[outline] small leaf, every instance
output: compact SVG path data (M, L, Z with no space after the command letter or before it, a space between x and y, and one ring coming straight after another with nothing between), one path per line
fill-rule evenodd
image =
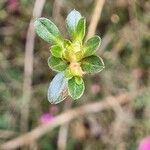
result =
M57 72L64 71L67 67L68 65L66 61L62 60L61 58L57 58L53 56L51 57L49 57L48 62L49 67L55 71L59 71Z
M64 42L64 47L67 48L71 45L71 41L70 41L67 39L65 39Z
M100 57L93 55L88 57L87 57L83 59L81 63L81 67L83 70L84 71L87 73L92 73L101 72L99 71L103 70L104 66L104 62L103 61Z
M70 79L74 76L71 74L70 68L69 70L69 66L65 71L65 73L64 73L66 78L69 79Z
M62 57L63 49L63 48L57 45L52 45L54 46L51 46L50 50L53 56L58 57L56 58L61 58Z
M86 42L84 46L86 48L84 49L85 51L84 55L85 57L93 55L96 51L99 46L100 46L101 38L100 37L96 35L97 36L95 36L91 38Z
M59 43L60 41L59 42L60 33L56 25L48 19L46 18L39 18L34 22L35 28L35 30L39 37L41 37L41 38L49 43Z
M76 28L80 19L81 19L81 15L78 11L74 10L70 12L67 17L66 20L67 27L69 32L72 37L74 37L76 30Z
M74 99L79 99L82 95L85 89L84 83L82 77L81 80L81 84L78 84L76 81L75 77L74 77L69 80L68 81L68 91L70 96Z
M80 76L75 76L75 80L77 84L82 84L83 80Z
M67 89L67 80L64 75L63 73L58 73L53 79L50 84L48 90L48 101L52 104L56 104L62 101L66 98L67 94L66 87Z
M85 18L81 18L78 23L76 28L76 32L75 35L76 33L75 37L76 39L82 41L85 35L86 26L86 22Z

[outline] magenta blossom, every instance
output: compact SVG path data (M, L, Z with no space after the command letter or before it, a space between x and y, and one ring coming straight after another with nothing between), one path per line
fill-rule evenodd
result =
M150 136L145 138L140 142L140 144L138 150L150 150Z
M40 122L43 124L46 124L50 122L54 119L54 116L52 114L48 113L44 113L40 118Z

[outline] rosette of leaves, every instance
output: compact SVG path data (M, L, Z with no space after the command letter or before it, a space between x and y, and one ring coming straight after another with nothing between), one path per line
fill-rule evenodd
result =
M50 50L51 54L51 55L48 59L48 64L50 68L58 73L54 78L50 84L48 90L48 99L50 102L55 104L60 102L60 101L64 100L64 93L66 93L66 88L67 90L69 95L75 100L75 99L79 99L82 95L85 89L83 78L84 75L88 73L96 73L101 71L104 67L104 64L103 59L96 55L96 51L100 45L101 41L100 37L96 35L84 42L84 40L86 29L86 20L78 11L74 10L67 15L66 22L67 27L70 37L70 39L64 39L61 34L56 25L51 21L45 18L40 18L36 19L35 24L35 30L39 37L40 37L47 42L51 44Z

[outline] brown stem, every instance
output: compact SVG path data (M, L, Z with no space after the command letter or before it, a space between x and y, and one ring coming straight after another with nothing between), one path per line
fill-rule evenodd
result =
M33 23L34 23L35 18L40 17L45 3L45 0L36 0L34 6L33 12L33 16L30 22L29 27L27 32L25 48L25 52L24 67L24 73L23 90L22 104L21 115L21 120L20 122L21 130L24 131L24 132L28 130L28 119L29 111L30 101L32 94L32 83L33 67L33 63L34 53L33 55L34 50L35 34L34 27Z
M95 5L91 19L90 24L88 30L88 32L86 38L87 39L94 35L96 31L97 26L100 19L101 14L103 6L104 6L105 0L95 0Z

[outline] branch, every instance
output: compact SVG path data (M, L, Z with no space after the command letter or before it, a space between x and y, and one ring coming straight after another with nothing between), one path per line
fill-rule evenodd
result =
M6 139L11 137L17 134L19 133L13 132L15 131L5 130L0 130L0 139Z
M65 150L66 148L67 141L68 135L68 133L69 123L65 123L65 124L60 125L60 127L58 135L58 139L57 144L58 150ZM64 110L65 111L67 111L70 107L71 109L72 102L69 98L68 101L65 101Z
M90 24L88 30L87 36L86 39L87 39L94 35L98 24L98 22L100 19L101 14L103 6L104 6L105 0L95 0L95 5L91 19Z
M45 3L45 0L36 0L34 6L33 12L33 16L30 22L29 27L27 32L25 48L25 52L24 67L24 74L23 89L22 106L21 116L21 120L20 124L21 128L23 131L27 131L28 129L28 123L29 105L32 93L32 84L33 66L34 51L35 33L33 24L35 19L36 18L40 17Z
M24 145L27 145L38 139L42 136L50 131L56 127L67 123L71 121L71 120L86 114L92 113L96 113L106 109L114 107L119 104L123 104L127 103L131 101L137 96L142 93L138 91L135 93L127 93L119 95L115 97L109 96L111 97L108 97L102 101L84 105L74 109L69 110L55 117L53 121L47 124L38 126L38 127L34 129L30 132L23 135L7 142L1 145L0 149L10 150L13 149L20 147ZM114 102L117 101L118 103Z

